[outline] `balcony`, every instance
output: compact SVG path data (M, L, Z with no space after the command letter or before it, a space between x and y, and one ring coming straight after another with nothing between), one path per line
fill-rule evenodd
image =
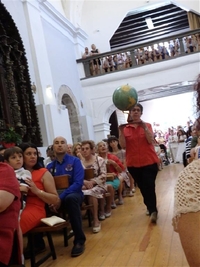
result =
M78 59L77 63L80 74L80 79L87 110L87 119L91 116L95 135L95 140L101 140L110 134L110 125L109 121L110 117L116 109L115 105L113 104L112 97L114 90L120 86L125 84L129 84L137 90L138 94L139 102L142 102L172 95L175 95L193 91L194 81L199 73L200 67L200 28L199 30L183 32L178 34L141 43L135 44L131 46L103 53L84 59ZM94 59L99 60L102 64L105 57L112 56L123 53L127 53L130 57L132 64L120 66L119 68L110 70L107 72L102 68L103 64L100 65L97 74L90 72L91 65ZM154 48L154 58L150 60L145 60L145 51L152 52ZM167 51L164 56L161 53L158 55L155 50L161 51L156 46L165 47ZM124 123L120 118L117 123ZM192 42L192 48L189 47ZM119 110L117 114L119 119Z
M181 33L174 34L164 38L160 38L152 40L145 42L137 43L132 46L122 48L103 53L93 56L89 56L84 59L78 59L77 62L79 71L80 79L83 80L88 79L92 79L105 75L111 75L114 73L122 72L127 70L140 68L147 65L152 66L159 63L163 62L167 62L178 58L190 56L192 54L198 54L200 51L200 29L196 30L190 31L185 31ZM200 55L196 55L197 61L199 56Z

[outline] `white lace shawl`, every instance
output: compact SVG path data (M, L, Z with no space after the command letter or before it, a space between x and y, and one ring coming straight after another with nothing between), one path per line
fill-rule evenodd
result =
M174 196L174 218L178 218L182 213L195 212L200 211L200 159L196 160L195 160L182 170L178 177L178 179L175 187Z

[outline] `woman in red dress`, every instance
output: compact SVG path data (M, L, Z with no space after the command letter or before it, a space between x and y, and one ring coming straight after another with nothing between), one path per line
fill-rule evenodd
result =
M30 171L32 175L32 179L28 179L28 177L26 181L29 186L29 190L27 196L26 205L21 215L20 224L23 235L27 232L40 224L40 220L46 216L45 207L45 203L57 205L60 200L57 193L53 177L46 168L42 168L39 163L38 158L38 152L37 148L34 144L24 143L19 146L23 150L24 168Z
M19 188L19 184L16 178L13 168L5 163L0 162L0 253L0 267L9 266L9 264L13 259L13 264L22 264L22 251L20 251L20 244L19 219L19 213L21 206L21 202L20 200L21 196Z

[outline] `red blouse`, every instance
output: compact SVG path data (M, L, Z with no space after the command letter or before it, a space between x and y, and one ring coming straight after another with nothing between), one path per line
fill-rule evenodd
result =
M8 164L0 162L0 190L3 190L8 192L14 195L15 197L14 201L11 204L7 209L0 213L0 262L1 262L7 265L9 263L12 251L12 247L14 236L18 230L19 226L19 213L21 205L20 198L21 198L21 194L19 188L19 184L16 178L13 168L11 168ZM19 255L19 259L21 257L20 253Z
M135 128L133 125L129 124L124 128L123 132L125 137L126 143L126 161L127 167L140 167L150 165L156 163L158 163L159 160L156 154L153 144L149 144L145 135L145 130L139 125ZM145 123L148 128L148 130L152 132L153 135L151 124L147 123Z
M110 159L116 162L122 170L123 172L125 168L124 167L122 163L117 156L114 155L110 153L107 154L107 159ZM116 170L112 164L110 164L109 169L110 167L110 172L113 173L118 174L117 170Z

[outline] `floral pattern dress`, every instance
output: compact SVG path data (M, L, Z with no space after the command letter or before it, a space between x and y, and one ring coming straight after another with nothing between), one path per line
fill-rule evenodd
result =
M103 198L104 193L108 192L107 191L106 176L106 163L104 159L98 156L96 156L94 163L91 165L86 166L82 165L85 169L89 168L93 168L94 170L94 178L90 179L93 180L97 183L96 184L93 188L89 189L83 189L82 191L84 195L87 195L92 196L98 198Z

